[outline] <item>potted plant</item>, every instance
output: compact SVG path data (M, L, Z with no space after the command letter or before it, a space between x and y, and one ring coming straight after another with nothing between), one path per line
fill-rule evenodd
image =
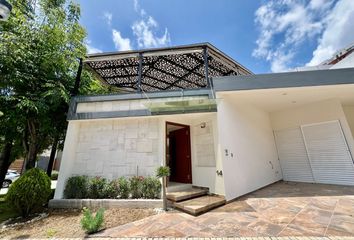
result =
M157 170L157 174L156 172L157 177L162 178L162 190L163 208L166 212L167 210L167 204L166 191L166 187L167 177L171 176L170 175L170 168L166 166L160 166Z

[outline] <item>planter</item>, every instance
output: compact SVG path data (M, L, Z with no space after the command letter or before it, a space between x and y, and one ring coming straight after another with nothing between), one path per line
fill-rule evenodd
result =
M106 209L111 208L162 208L162 199L51 199L48 204L49 208L73 208L80 209L84 207L93 208L99 208L101 207Z

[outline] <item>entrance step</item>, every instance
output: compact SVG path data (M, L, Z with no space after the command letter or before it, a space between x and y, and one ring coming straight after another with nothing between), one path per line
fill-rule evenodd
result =
M195 198L180 202L176 202L175 201L174 206L178 209L193 215L195 216L206 212L210 210L225 204L226 202L225 198L223 196L213 195L206 195L208 196L203 196Z
M208 193L208 189L195 188L193 187L194 188L189 188L185 190L182 191L170 192L167 193L167 199L173 202L178 202L189 199L195 198L197 197L206 195Z
M188 190L192 188L192 184L178 183L174 182L170 182L169 184L168 182L167 192L175 192Z

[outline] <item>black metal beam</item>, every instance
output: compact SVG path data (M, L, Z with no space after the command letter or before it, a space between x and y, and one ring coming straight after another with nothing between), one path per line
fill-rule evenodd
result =
M142 71L142 65L143 57L142 53L139 53L139 64L138 73L137 86L138 90L136 91L140 92L142 91L141 87Z
M160 72L173 77L177 79L180 79L184 81L188 82L195 85L199 87L203 87L204 86L198 83L193 82L189 80L183 79L181 79L182 78L172 73L170 73L162 69L157 68L153 67L151 68Z
M221 75L226 74L220 70L216 68L211 65L209 65L208 68L213 69L213 70L219 72ZM204 61L199 59L194 56L191 56L192 58L200 62L200 63L204 64ZM207 59L211 59L211 57L210 57Z
M76 96L78 94L81 80L81 76L83 65L83 60L81 57L79 60L79 65L77 73L74 87L72 91L72 96Z
M156 81L164 83L169 86L170 85L173 83L169 82L168 82L164 80L158 79L152 76L144 74L144 77L147 77L152 79ZM181 89L183 89L182 86Z
M208 66L208 52L206 47L204 47L203 50L204 65L205 73L205 78L207 85L208 88L210 88L210 84L208 72L209 71Z
M175 84L181 81L184 81L185 78L192 74L196 74L195 73L194 71L203 66L202 64L199 64L197 65L190 70L189 71L189 72L185 74L176 81L173 83Z
M182 65L174 62L162 56L161 55L161 59L162 59L171 64L172 65L178 66L179 67L186 71L187 71L191 70ZM201 74L196 72L195 74L201 77L202 78L203 78L205 77ZM187 55L190 56L195 59L197 59L191 54ZM200 63L199 59L198 60Z

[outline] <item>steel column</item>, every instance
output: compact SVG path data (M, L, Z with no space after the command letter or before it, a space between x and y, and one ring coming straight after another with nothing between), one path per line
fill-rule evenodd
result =
M208 65L208 54L207 47L204 47L203 50L204 63L205 73L206 84L207 88L210 88L210 83L208 73L209 66Z
M80 85L82 69L83 67L83 60L81 57L79 60L79 65L77 73L74 87L71 94L72 96L76 96L78 94Z
M137 88L137 92L141 92L142 90L141 86L142 74L142 65L143 57L143 53L139 53L139 60L138 75Z

